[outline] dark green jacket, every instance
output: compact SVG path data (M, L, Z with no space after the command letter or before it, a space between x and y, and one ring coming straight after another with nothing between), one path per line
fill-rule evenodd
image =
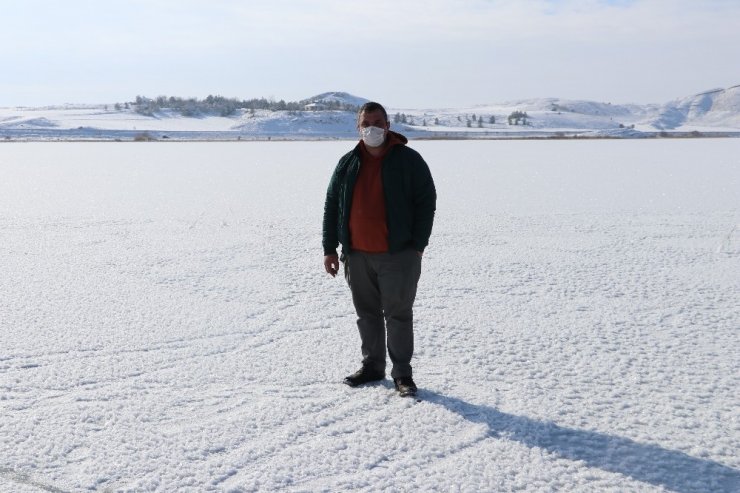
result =
M436 190L429 168L419 153L405 145L407 138L395 132L395 136L404 144L397 144L389 149L383 160L381 169L383 189L385 197L389 252L394 253L410 247L422 252L428 244L432 229L436 205ZM325 255L336 254L337 247L341 242L345 254L350 251L349 219L354 187L361 164L360 144L341 158L332 176L328 187L324 209L323 226L323 247Z

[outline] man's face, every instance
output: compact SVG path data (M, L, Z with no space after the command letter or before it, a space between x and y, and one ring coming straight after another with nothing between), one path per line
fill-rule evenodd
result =
M358 120L358 130L360 131L364 128L372 126L384 129L386 134L389 128L389 123L386 119L382 111L378 110L373 111L360 113L361 114Z

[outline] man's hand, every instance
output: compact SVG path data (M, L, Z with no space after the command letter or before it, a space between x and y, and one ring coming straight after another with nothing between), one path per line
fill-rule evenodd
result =
M326 255L324 258L324 265L326 272L330 274L333 277L335 277L339 270L339 258L337 254L333 254L331 255Z

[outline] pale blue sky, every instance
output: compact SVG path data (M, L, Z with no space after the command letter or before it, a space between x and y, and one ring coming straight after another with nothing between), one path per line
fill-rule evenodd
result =
M371 0L243 0L0 0L0 106L124 102L139 96L170 95L201 98L213 93L238 98L267 97L296 101L325 91L342 90L400 108L455 107L537 97L557 97L614 102L661 103L708 89L740 84L740 0Z

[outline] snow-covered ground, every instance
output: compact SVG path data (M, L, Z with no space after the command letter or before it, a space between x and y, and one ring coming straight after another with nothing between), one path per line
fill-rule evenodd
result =
M583 491L740 492L740 166L740 139L696 140L411 142L429 161L439 193L437 221L425 258L417 302L415 374L422 402L397 397L390 382L355 390L341 384L342 377L359 367L359 343L347 286L323 273L320 240L323 197L330 173L349 142L288 142L141 144L127 143L12 143L0 148L0 491Z

